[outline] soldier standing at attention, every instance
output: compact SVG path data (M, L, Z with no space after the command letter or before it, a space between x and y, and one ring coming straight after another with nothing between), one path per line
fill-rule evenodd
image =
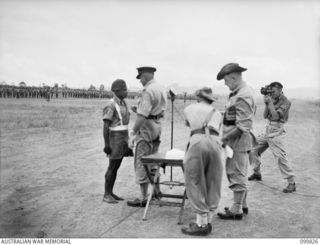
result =
M115 181L117 176L117 172L119 168L122 161L123 157L128 156L133 156L132 151L128 147L128 127L130 114L125 100L124 100L127 96L127 87L125 81L120 79L116 79L112 84L111 89L113 93L113 99L109 100L106 106L103 110L103 120L104 124L103 131L104 140L105 144L104 151L109 158L109 164L108 169L105 175L105 191L103 201L109 203L115 204L122 200L124 199L120 197L113 193L113 189Z
M287 157L286 151L283 143L283 139L285 135L284 124L288 121L289 115L289 111L291 106L291 102L285 97L282 91L283 85L278 82L272 82L268 87L272 90L264 96L265 109L264 110L264 117L267 121L266 132L262 135L257 138L257 145L255 145L250 155L250 161L253 168L254 172L248 179L249 181L262 179L260 170L261 160L261 155L269 146L278 164L281 173L283 178L287 179L288 183L287 187L283 189L283 193L290 193L296 191L296 188L293 171Z
M192 104L186 107L184 111L186 121L186 125L191 129L189 142L184 160L184 172L187 195L191 204L192 208L196 214L196 222L190 223L188 227L182 228L182 233L190 235L201 236L206 236L212 231L212 220L214 212L219 204L221 193L221 184L223 167L222 166L222 146L219 134L222 122L221 112L215 109L211 104L215 99L210 88L205 87L195 92L199 103Z
M242 72L246 71L247 69L240 66L236 63L229 63L222 67L217 76L217 80L224 79L226 86L231 90L226 106L223 122L223 134L222 141L224 145L228 145L232 148L234 153L232 158L227 158L226 163L226 173L229 183L229 187L233 192L233 204L230 209L226 206L225 213L218 213L218 217L222 219L233 219L238 220L242 219L243 213L248 213L248 208L246 203L247 195L247 171L249 163L249 154L252 149L253 134L251 133L253 122L253 117L256 111L256 105L252 90L242 79Z
M163 117L167 102L167 96L163 87L158 84L154 79L154 73L157 69L153 67L137 67L138 72L137 79L139 79L144 88L143 89L137 110L137 117L132 130L130 134L131 148L134 140L136 142L135 153L135 159L134 164L135 170L136 182L140 185L141 197L127 202L127 206L140 207L145 207L147 202L149 180L146 172L141 160L142 157L157 152L160 144L161 126L160 119ZM151 175L155 174L155 169L150 169Z

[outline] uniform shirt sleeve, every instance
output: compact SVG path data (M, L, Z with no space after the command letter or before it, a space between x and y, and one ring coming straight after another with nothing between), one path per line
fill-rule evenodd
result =
M291 102L289 100L285 100L284 103L281 104L276 110L279 115L280 120L281 119L284 119L285 115L287 115L289 110L291 106Z
M115 112L115 108L111 103L107 105L103 110L103 117L102 115L103 121L107 120L111 121L113 120L114 110Z
M242 131L250 131L250 130L252 126L252 118L254 113L249 103L243 98L238 98L235 105L236 109L236 126Z
M143 92L141 98L140 102L137 109L137 114L139 114L145 117L148 117L150 114L152 109L152 105L151 96L149 93L145 92Z

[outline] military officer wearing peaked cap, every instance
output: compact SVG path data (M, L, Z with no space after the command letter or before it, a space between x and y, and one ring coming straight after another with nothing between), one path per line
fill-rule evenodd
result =
M248 213L248 208L246 203L247 193L247 171L249 163L249 152L251 151L252 147L253 134L251 133L253 122L253 117L256 111L256 103L253 95L253 91L242 79L242 72L246 71L247 69L240 66L236 63L229 63L222 67L217 76L217 80L221 80L224 79L226 85L231 91L227 102L223 122L223 134L222 141L224 145L229 145L234 151L232 158L227 158L226 163L226 173L229 183L229 187L233 192L233 204L230 208L225 206L225 213L218 213L218 216L222 219L233 219L238 220L242 219L243 213Z
M142 207L146 205L147 201L149 180L146 172L141 160L142 157L157 152L160 144L161 126L160 119L163 117L167 102L167 97L164 88L157 83L154 79L154 74L157 68L146 66L137 68L138 74L135 78L139 79L143 87L140 100L138 104L137 113L137 118L130 133L129 145L133 145L134 140L136 144L135 151L135 159L134 164L136 180L137 184L139 184L141 193L141 197L127 202L128 206L138 207ZM150 168L151 175L155 175L155 169ZM157 193L160 191L157 188Z

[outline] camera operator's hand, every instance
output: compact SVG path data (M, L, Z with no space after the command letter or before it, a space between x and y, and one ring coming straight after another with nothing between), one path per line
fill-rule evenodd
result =
M269 95L265 95L264 98L264 103L267 104L273 103L272 99Z
M224 148L227 144L228 146L228 141L230 141L226 138L224 136L221 140L222 141L222 145Z
M103 151L108 155L110 155L112 150L111 149L109 145L107 145L105 146Z

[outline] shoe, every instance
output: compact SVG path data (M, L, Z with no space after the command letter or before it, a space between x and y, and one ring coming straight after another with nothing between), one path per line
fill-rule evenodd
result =
M135 207L145 207L147 203L147 200L141 200L137 198L131 201L128 201L127 204L128 206Z
M209 233L213 232L212 231L212 225L213 224L209 223L208 224Z
M195 236L206 236L210 234L208 226L207 224L205 227L200 227L195 223L191 223L190 222L189 227L183 227L181 230L183 234L185 234Z
M254 174L256 173L253 174L247 178L249 179L247 180L251 181L255 180L260 181L262 180L262 176L259 174Z
M108 202L106 203L114 204L118 203L118 201L114 199L111 195L105 195L103 199L103 202Z
M120 197L113 193L111 193L111 195L115 200L119 201L123 201L124 199Z
M236 214L232 212L228 209L224 211L226 212L224 213L219 213L217 214L219 218L229 220L242 220L243 214Z
M296 189L295 183L288 183L288 186L285 188L283 190L284 193L291 193L297 190Z
M156 199L160 200L162 196L162 192L159 191L158 193L154 192L152 196L153 201L154 200Z
M249 211L248 207L243 207L242 209L244 214L248 214L248 209ZM229 210L229 207L225 207L224 210Z

